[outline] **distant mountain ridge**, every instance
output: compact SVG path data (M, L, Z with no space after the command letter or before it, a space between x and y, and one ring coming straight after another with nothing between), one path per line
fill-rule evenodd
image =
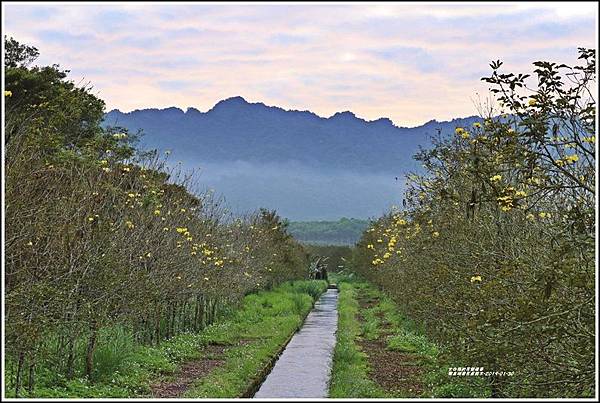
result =
M329 117L322 117L310 111L286 110L280 107L248 102L243 97L233 97L218 102L210 110L203 112L191 107L184 111L176 107L143 109L125 113L118 110L108 112L103 123L107 126L122 126L133 132L144 131L139 144L143 149L171 150L171 164L180 160L184 169L199 168L201 184L216 190L235 211L243 212L261 207L276 209L285 217L293 221L337 220L343 217L367 218L381 215L390 205L399 204L404 184L403 176L410 171L418 171L422 168L412 157L421 147L428 148L434 135L453 135L456 126L469 127L479 118L473 116L444 122L433 120L417 127L398 127L388 117L369 121L360 118L350 111L338 112Z
M296 161L309 164L314 167L324 167L348 170L366 170L370 172L390 172L410 165L411 155L418 150L418 145L429 145L429 137L439 129L443 132L452 132L456 126L472 124L477 118L473 116L445 122L431 121L421 126L412 128L395 126L390 119L384 118L368 121L358 117L350 111L338 112L327 118L322 117L310 111L286 110L282 108L261 103L250 103L240 96L221 100L205 113L190 107L185 111L175 107L163 109L143 109L125 113L113 110L106 114L105 124L122 126L134 131L142 129L145 134L141 143L146 148L172 149L177 158L188 160L192 159L206 162L229 161L242 161L267 163Z

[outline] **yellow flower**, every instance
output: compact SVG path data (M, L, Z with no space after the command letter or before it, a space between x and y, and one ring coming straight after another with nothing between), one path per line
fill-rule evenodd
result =
M25 245L29 246L33 246L33 242L31 241L30 241Z
M528 105L531 106L535 106L537 104L537 100L532 98L528 101Z
M96 219L93 217L88 217L88 221L91 222L92 222Z
M540 218L550 218L552 214L544 212L541 212L538 214Z
M163 230L165 232L169 231L169 228L168 227L164 227Z
M208 277L204 277L204 281L209 281L209 278Z
M474 122L476 123L473 123L473 127L478 128L482 127L480 126L482 125L478 122Z
M469 132L464 129L465 128L459 127L455 129L455 133L464 139L468 139L470 136Z
M180 211L181 212L183 213L187 211L186 210L185 208L181 208Z
M136 226L132 223L134 222L128 221L126 221L125 224L128 227L126 228L132 229Z
M130 170L130 168L128 167L124 167L121 169L125 172L129 172Z
M527 219L530 220L534 220L535 218L534 214L530 213L529 212L526 216Z
M520 197L525 197L527 196L526 192L522 191L517 191L515 194L515 196Z
M129 193L126 195L130 198L134 198L136 195L133 193Z
M436 231L432 233L432 236L435 237L439 237L439 232Z
M184 233L188 231L187 228L183 227L177 227L176 230L178 233Z
M574 163L578 161L579 159L578 155L577 154L573 154L573 155L568 156L564 158L565 162L570 163Z
M106 160L101 160L100 163L102 165L107 165L108 163L108 161Z
M591 143L595 143L595 136L591 136L589 137L584 137L583 140L585 142Z
M491 177L490 176L490 181L492 182L496 182L501 180L502 178L502 176L500 175L495 175Z
M383 256L384 259L387 259L391 257L391 254L388 252L386 252Z
M12 92L13 91L7 90L4 92L5 96L6 97L10 97L12 96Z
M111 169L107 167L104 167L101 169L105 172L111 172Z
M470 280L471 283L477 282L481 282L482 281L482 277L479 275L475 276L472 276Z
M159 216L161 213L161 211L157 209L158 210L154 210L154 215Z

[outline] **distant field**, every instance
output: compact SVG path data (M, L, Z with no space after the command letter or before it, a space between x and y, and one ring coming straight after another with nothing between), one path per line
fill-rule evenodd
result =
M337 221L317 221L295 222L290 222L288 229L289 231L299 242L322 245L353 245L359 240L362 233L369 225L369 221L365 220L350 218L342 218Z

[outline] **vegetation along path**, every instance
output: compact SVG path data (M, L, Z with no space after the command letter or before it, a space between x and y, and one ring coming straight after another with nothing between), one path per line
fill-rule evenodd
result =
M296 333L254 397L260 398L327 397L328 391L328 381L330 375L333 351L336 342L337 316L337 301L338 293L337 289L329 289L319 300L309 315L300 331Z

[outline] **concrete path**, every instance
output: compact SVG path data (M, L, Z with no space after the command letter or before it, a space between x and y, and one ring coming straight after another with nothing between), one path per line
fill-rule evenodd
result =
M328 396L328 385L332 363L333 351L336 342L337 318L337 309L338 289L328 289L316 303L314 309L309 313L301 330L296 333L255 395L254 398L323 398Z

